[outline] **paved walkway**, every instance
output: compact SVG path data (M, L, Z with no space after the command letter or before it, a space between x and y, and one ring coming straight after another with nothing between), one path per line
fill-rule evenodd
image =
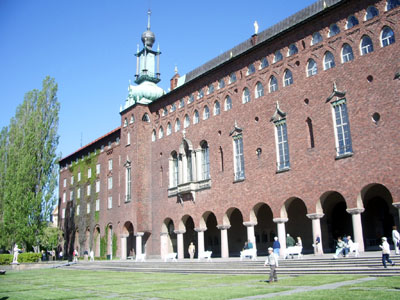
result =
M230 300L244 300L259 299L274 298L272 297L291 295L296 293L314 291L314 290L318 290L335 289L342 286L355 284L360 283L365 281L376 280L376 278L374 277L364 277L366 278L362 278L354 280L339 282L328 284L317 286L305 286L299 287L286 291L279 292L261 295L258 295L241 298L233 299Z

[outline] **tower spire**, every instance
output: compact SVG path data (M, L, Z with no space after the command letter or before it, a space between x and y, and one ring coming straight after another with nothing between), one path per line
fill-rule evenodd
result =
M148 13L148 21L147 30L150 30L150 23L151 11L149 8L147 15Z

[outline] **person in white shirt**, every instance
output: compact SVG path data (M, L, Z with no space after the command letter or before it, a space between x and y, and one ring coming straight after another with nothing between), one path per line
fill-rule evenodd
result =
M398 231L396 226L393 226L392 234L392 238L395 250L395 254L398 255L399 255L400 251L399 253L400 234Z
M272 247L269 247L268 250L269 255L268 255L264 265L265 266L268 264L270 267L270 276L268 281L266 282L273 282L273 281L277 282L278 281L277 276L276 269L278 266L278 257L274 252Z
M387 241L387 239L386 237L382 237L382 245L378 246L382 249L382 261L384 268L387 268L386 263L386 261L390 263L393 267L395 264L394 262L390 260L390 247Z

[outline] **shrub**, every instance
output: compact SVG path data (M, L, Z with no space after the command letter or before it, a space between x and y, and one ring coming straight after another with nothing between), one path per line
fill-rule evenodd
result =
M13 259L13 255L9 254L0 254L0 265L4 265L9 264L11 263Z
M30 252L26 253L23 253L19 254L18 258L18 262L21 263L34 263L39 261L41 257L41 254L39 253L35 253ZM13 260L13 254L0 254L0 265L11 264Z

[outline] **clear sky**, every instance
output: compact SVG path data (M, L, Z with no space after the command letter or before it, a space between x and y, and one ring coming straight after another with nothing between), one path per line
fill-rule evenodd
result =
M283 1L261 0L237 1L148 0L0 0L0 127L7 126L17 107L22 102L25 93L35 88L40 89L42 80L48 75L54 78L58 84L58 99L61 104L59 129L60 141L58 150L64 157L86 144L120 126L119 109L126 99L129 80L133 82L136 69L136 59L134 53L141 42L140 38L147 25L147 9L152 9L151 29L156 35L155 49L159 43L162 53L160 57L161 87L166 91L169 86L169 80L174 74L174 67L177 66L180 76L196 68L247 39L254 33L253 23L257 19L260 32L316 1L314 0L287 0Z

